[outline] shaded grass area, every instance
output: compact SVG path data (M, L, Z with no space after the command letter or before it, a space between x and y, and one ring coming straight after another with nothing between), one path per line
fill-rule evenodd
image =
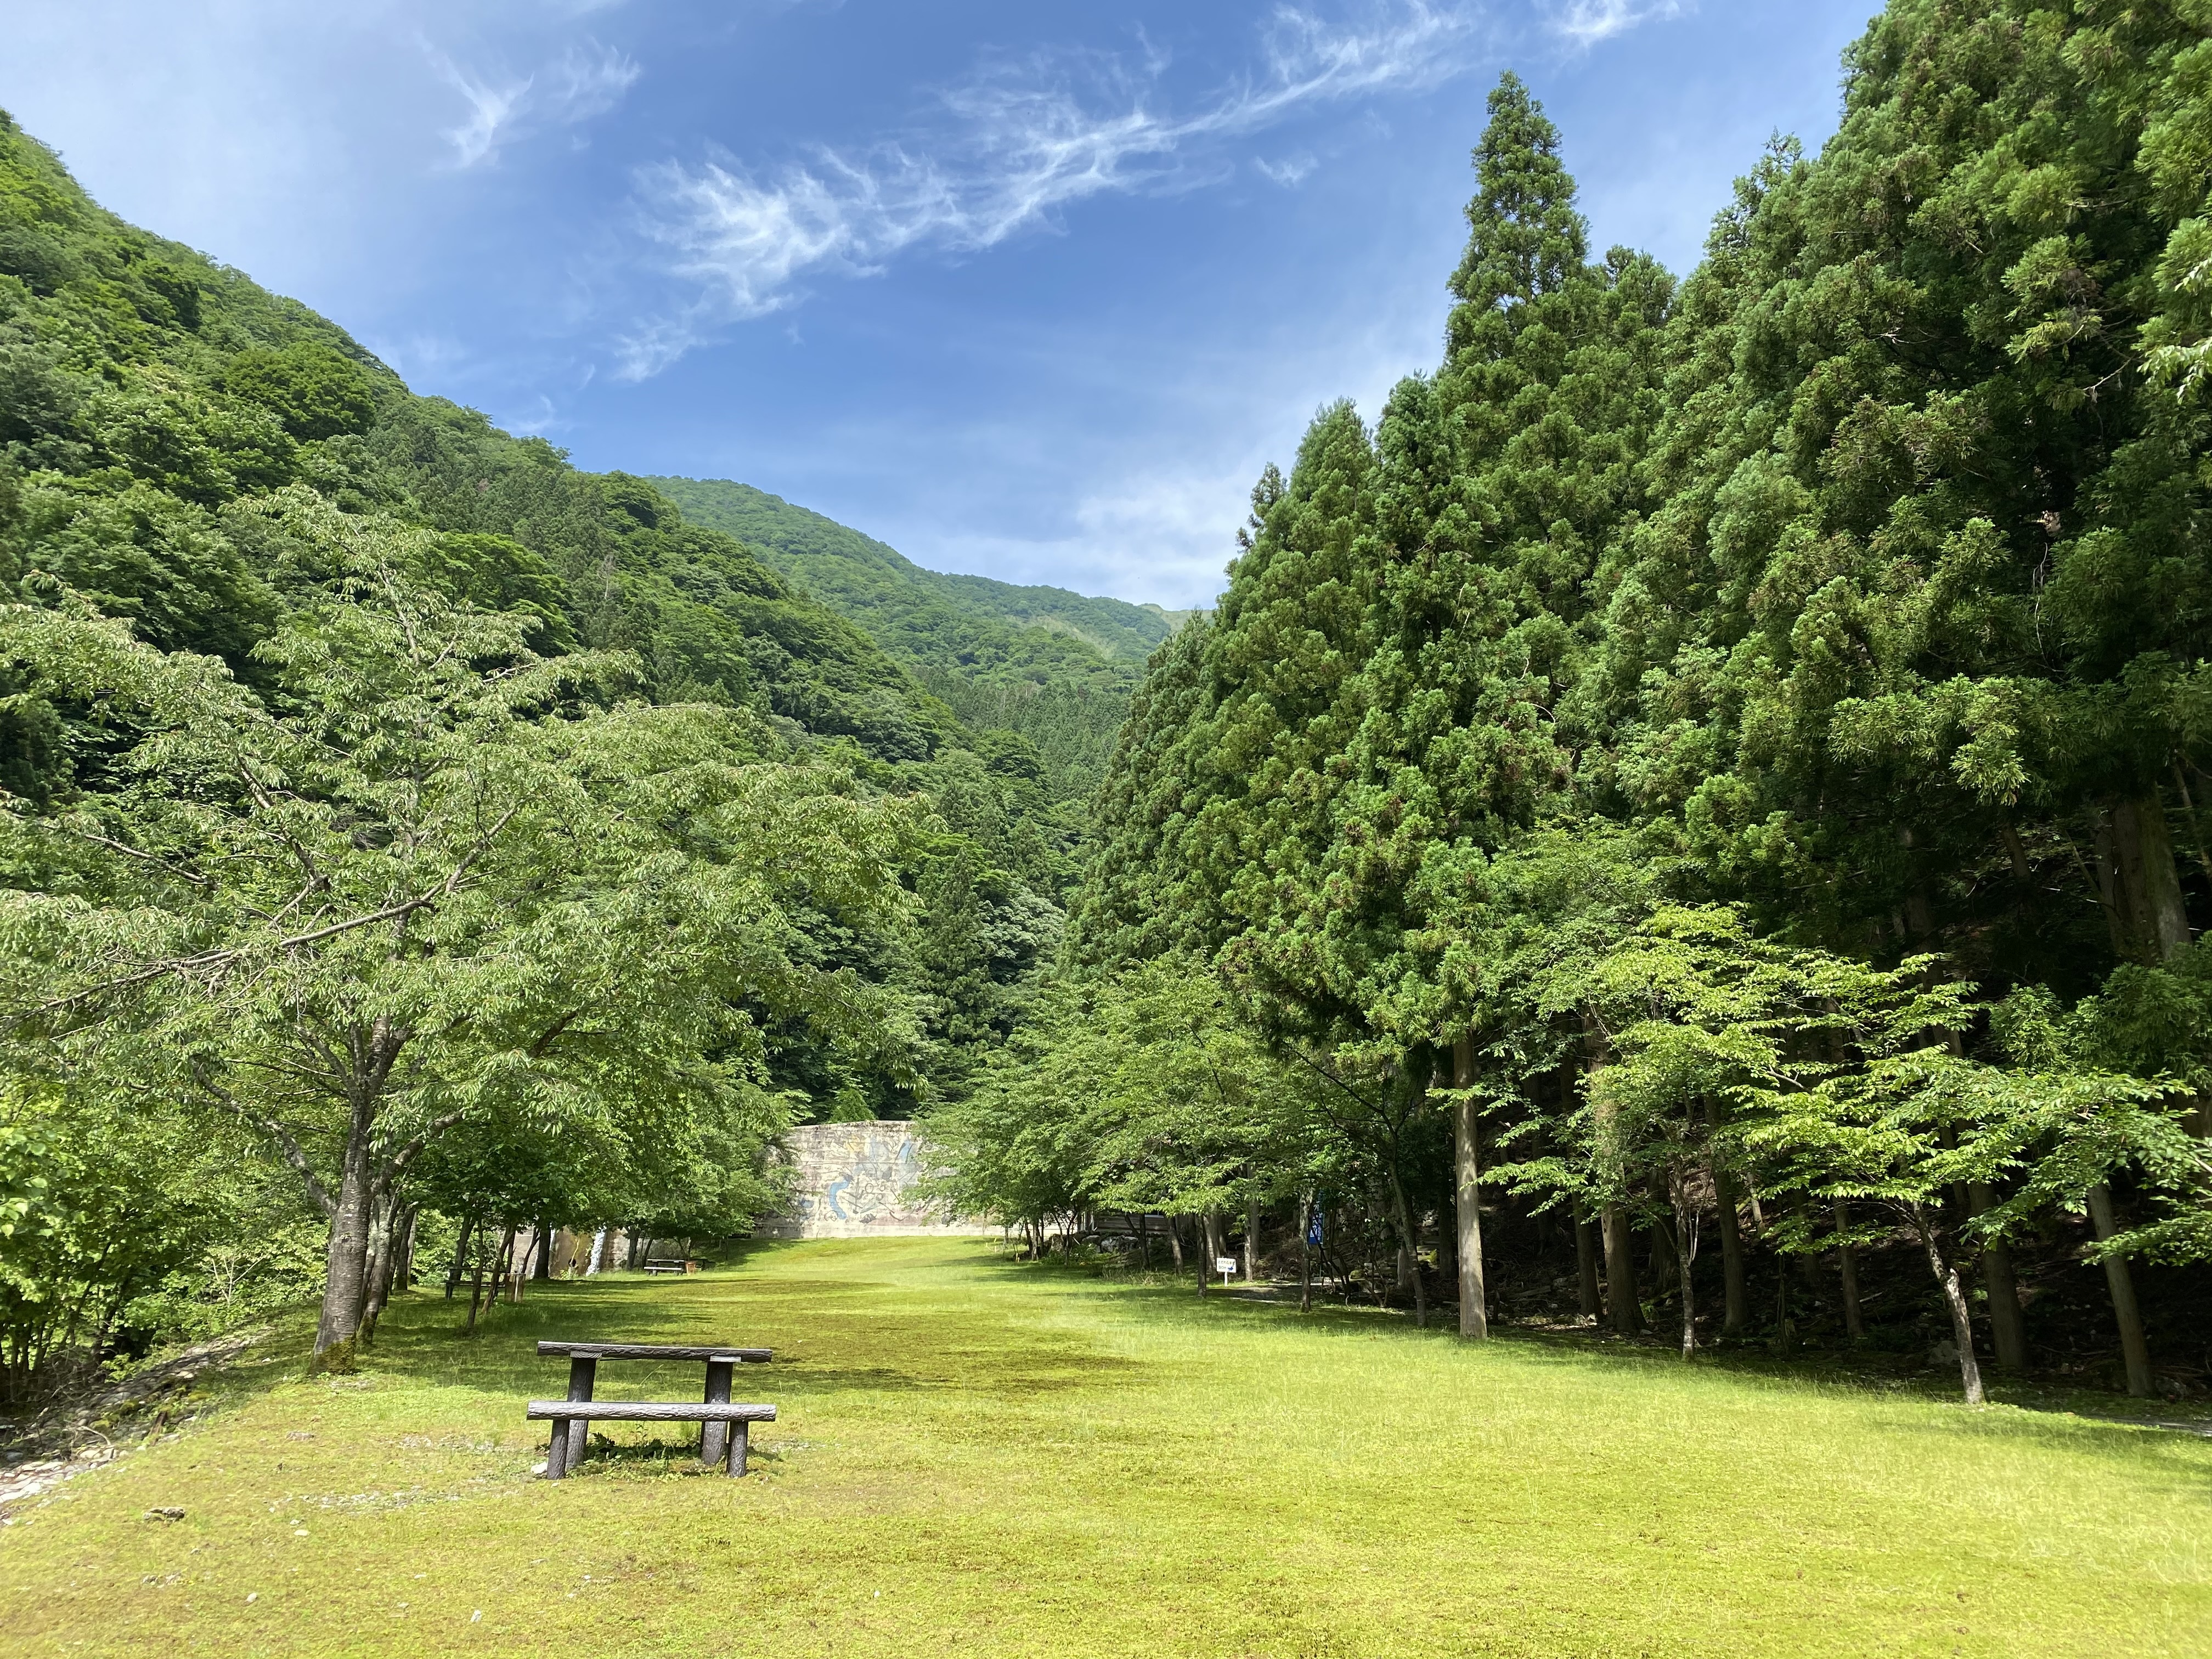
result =
M453 1304L403 1298L361 1375L303 1380L304 1327L216 1382L216 1408L185 1433L78 1479L0 1534L0 1638L11 1653L776 1655L823 1652L1297 1656L1437 1654L2212 1654L2212 1444L2184 1435L1733 1372L1644 1352L1511 1339L1477 1348L1371 1312L1316 1312L1009 1262L973 1240L759 1245L732 1267L678 1281L627 1277L540 1287L464 1339ZM566 1371L531 1352L539 1336L767 1344L778 1360L739 1372L738 1395L779 1404L744 1482L700 1472L673 1425L615 1425L612 1447L563 1484L532 1480L543 1438L521 1420L525 1397L560 1394ZM602 1396L696 1398L701 1368L606 1364Z

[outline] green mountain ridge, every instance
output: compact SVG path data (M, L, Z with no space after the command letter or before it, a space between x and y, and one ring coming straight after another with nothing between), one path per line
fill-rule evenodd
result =
M921 568L880 540L773 495L735 481L656 477L648 481L680 506L690 520L723 532L760 550L770 566L879 634L879 641L897 655L920 618L950 606L979 630L986 621L1024 633L1033 630L1078 640L1109 659L1140 664L1192 612L1081 594L1053 586L1012 584L983 576L938 572ZM929 649L918 639L908 648L929 661Z
M734 481L658 477L644 481L680 507L688 520L739 542L787 581L857 626L971 732L1010 731L1036 748L1048 793L1060 800L1087 797L1100 780L1146 659L1192 615L1044 586L1017 586L985 577L929 571L874 538L772 495Z

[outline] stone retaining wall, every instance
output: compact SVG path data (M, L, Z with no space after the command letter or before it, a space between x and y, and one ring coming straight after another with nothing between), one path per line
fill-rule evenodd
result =
M797 1197L790 1213L762 1218L753 1230L756 1237L784 1238L996 1235L994 1226L951 1222L915 1198L913 1189L921 1176L922 1142L909 1123L891 1120L798 1126L782 1137L782 1156L794 1169Z

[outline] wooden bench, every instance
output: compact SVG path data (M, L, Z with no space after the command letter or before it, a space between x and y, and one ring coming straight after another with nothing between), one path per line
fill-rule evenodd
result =
M731 1477L741 1477L745 1472L750 1423L775 1421L778 1408L768 1404L733 1404L726 1401L685 1402L535 1401L528 1402L526 1420L552 1420L545 1479L562 1480L579 1458L572 1453L572 1436L587 1418L605 1420L699 1422L706 1428L718 1429L726 1438L726 1451L717 1455L702 1444L702 1462L708 1468L723 1461Z
M736 1364L768 1363L774 1350L720 1346L574 1342L540 1340L536 1350L541 1357L569 1357L568 1401L590 1401L593 1399L598 1364L601 1359L682 1361L704 1361L706 1368L703 1404L726 1404L730 1401L732 1373ZM585 1457L590 1417L587 1412L569 1422L567 1466L573 1467ZM709 1463L718 1461L724 1449L725 1427L720 1421L708 1421L702 1431L702 1457Z

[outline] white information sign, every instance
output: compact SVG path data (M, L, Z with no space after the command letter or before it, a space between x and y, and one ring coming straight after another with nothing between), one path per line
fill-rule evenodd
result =
M1217 1257L1216 1261L1217 1271L1224 1277L1233 1277L1238 1267L1237 1260L1234 1257Z

